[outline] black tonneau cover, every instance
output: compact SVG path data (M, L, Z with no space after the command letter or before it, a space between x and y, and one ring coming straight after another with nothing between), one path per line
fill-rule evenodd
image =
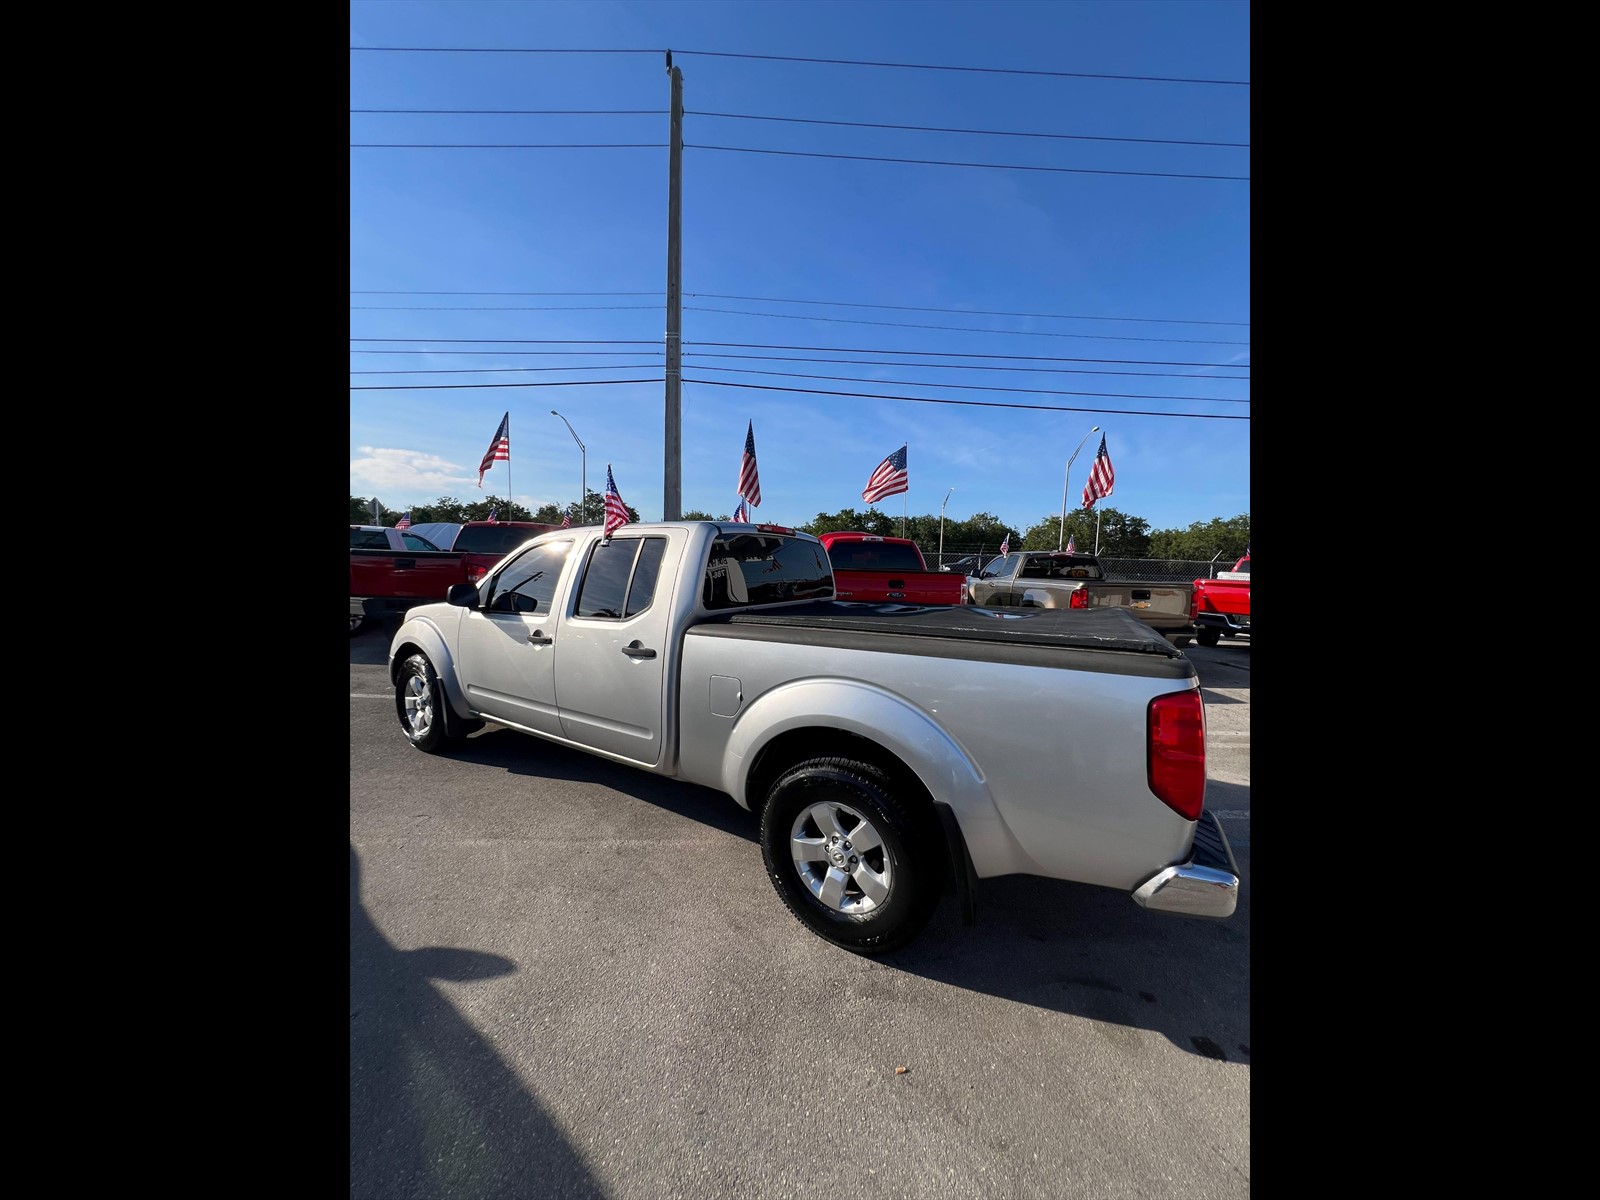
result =
M832 600L720 615L704 623L725 623L736 626L776 626L991 642L999 644L1074 647L1100 647L1179 658L1181 652L1147 624L1122 608L1066 610L988 608L968 605L922 606Z

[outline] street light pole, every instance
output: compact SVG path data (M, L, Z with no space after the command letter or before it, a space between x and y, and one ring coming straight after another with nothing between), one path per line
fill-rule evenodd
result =
M940 515L940 527L938 561L939 568L943 570L943 539L945 512L945 507L950 497L954 490L954 486L952 486L941 504Z
M587 497L586 478L586 448L567 419L556 410L551 410L552 415L558 416L567 427L580 450L581 489L579 511L581 524L586 520Z
M1067 461L1064 476L1062 510L1058 540L1058 551L1064 548L1064 522L1067 509L1068 481L1071 466L1084 444L1092 433L1099 431L1100 427L1096 425L1084 436Z

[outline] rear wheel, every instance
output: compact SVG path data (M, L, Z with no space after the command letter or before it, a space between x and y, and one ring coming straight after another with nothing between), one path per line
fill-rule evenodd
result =
M351 613L350 620L350 636L354 636L364 628L365 622L365 616Z
M1216 646L1221 638L1221 631L1214 627L1204 626L1197 629L1196 638L1200 645L1208 647Z
M943 881L944 857L931 816L913 807L885 772L874 766L846 758L817 758L792 767L773 784L762 812L760 837L768 876L789 911L815 933L837 946L862 954L882 953L904 946L925 926L937 905Z

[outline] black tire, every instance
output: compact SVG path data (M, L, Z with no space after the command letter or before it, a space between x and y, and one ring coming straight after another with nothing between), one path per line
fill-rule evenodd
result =
M760 838L768 876L789 911L817 935L838 946L859 954L878 954L901 948L921 931L935 911L942 891L947 856L931 814L915 809L881 769L849 758L810 759L784 772L771 787L761 814ZM791 847L816 842L818 859L803 864ZM836 814L830 829L811 815L819 809ZM853 835L875 844L857 847L850 839ZM837 866L829 866L829 854L838 854Z
M415 748L427 753L434 753L462 739L447 731L447 699L431 663L424 654L417 652L409 656L401 666L395 690L397 716L408 739Z
M363 615L352 614L350 618L350 636L355 636L365 628L366 621Z
M1198 629L1195 637L1201 646L1212 647L1217 645L1221 637L1221 631L1214 627L1205 626Z

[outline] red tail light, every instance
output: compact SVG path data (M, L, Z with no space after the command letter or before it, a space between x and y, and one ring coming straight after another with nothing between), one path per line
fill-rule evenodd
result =
M1147 707L1147 774L1150 788L1157 797L1185 819L1193 821L1199 818L1203 805L1206 778L1205 759L1205 721L1203 703L1198 689L1158 696Z
M1069 602L1070 609L1088 609L1090 606L1090 597L1088 591L1081 588L1072 592Z
M468 577L467 582L474 584L479 583L487 573L487 568L482 566L473 566L468 568Z

